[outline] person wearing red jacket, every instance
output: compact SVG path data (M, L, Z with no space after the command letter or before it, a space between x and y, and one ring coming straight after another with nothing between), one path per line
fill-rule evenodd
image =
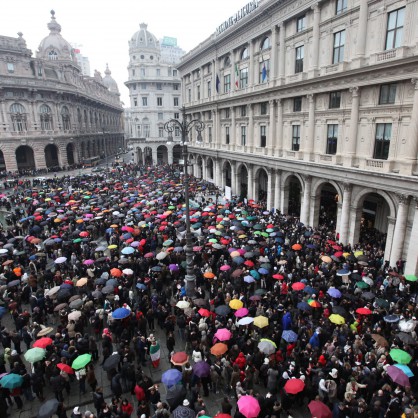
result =
M125 398L122 402L121 409L123 418L129 418L131 415L134 409L131 403Z
M240 370L244 370L244 369L246 365L246 360L245 356L243 352L240 352L237 357L233 364L237 364Z

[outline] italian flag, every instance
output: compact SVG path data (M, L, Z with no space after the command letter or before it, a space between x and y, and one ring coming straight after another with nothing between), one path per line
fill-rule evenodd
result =
M239 86L239 73L238 64L235 64L235 85L237 89Z
M150 347L150 356L152 363L154 367L158 367L161 352L160 351L160 346L158 342L155 343L157 344L152 344Z

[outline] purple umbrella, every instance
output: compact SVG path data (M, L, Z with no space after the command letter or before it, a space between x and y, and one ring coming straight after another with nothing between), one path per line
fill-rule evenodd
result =
M167 387L175 385L178 383L182 380L182 374L179 370L175 369L170 369L163 373L162 377L162 381Z
M176 264L170 264L169 267L170 270L173 271L177 271L179 270L179 266Z
M395 366L391 366L393 365L387 367L386 372L392 380L395 383L402 386L407 387L411 387L410 383L409 378L404 372L404 371Z
M198 361L193 367L193 373L200 378L202 377L206 377L210 375L210 365L207 363L203 361Z
M329 288L327 292L331 297L336 298L340 298L342 295L340 291L338 289L334 288Z

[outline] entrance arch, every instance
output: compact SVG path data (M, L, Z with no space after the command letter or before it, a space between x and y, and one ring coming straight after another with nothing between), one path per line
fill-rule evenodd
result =
M213 180L214 178L214 164L212 158L208 158L207 161L206 179L204 180Z
M17 148L15 152L17 165L18 170L29 170L36 169L34 157L34 153L33 149L29 146L26 145L22 145Z
M295 175L291 175L286 178L284 182L283 193L284 193L282 202L283 208L283 213L292 216L299 217L301 208L301 200L302 184L300 179Z
M4 154L2 150L0 150L0 171L5 171L6 169Z
M162 145L159 145L157 149L157 158L158 164L167 164L168 162L168 150L166 146Z
M227 162L225 162L224 167L222 172L223 178L223 183L225 186L232 187L232 169L230 164L227 160Z
M58 151L58 149L56 145L52 144L48 144L44 149L46 167L48 168L57 167L59 166Z
M177 144L178 145L174 145L172 150L173 156L173 164L179 164L179 163L182 158L182 152L181 146Z
M333 181L320 180L312 189L312 196L314 196L313 200L311 200L310 215L310 225L315 227L319 225L325 225L323 224L331 225L336 228L338 213L338 202L342 197L342 192L336 183L331 182Z
M75 163L74 152L74 144L72 143L68 143L66 147L67 157L67 164L70 166L74 164Z
M197 157L196 170L196 177L200 179L202 179L203 175L203 160L201 156L199 156Z
M237 179L239 179L237 186L237 194L241 200L248 197L248 171L245 165L243 164L237 169L238 175Z
M266 171L264 169L260 168L261 169L258 169L255 175L255 191L254 195L258 201L266 201L267 197L268 187L268 175Z
M142 148L138 147L137 149L136 147L136 163L140 165L142 165L144 164L143 159L143 155Z
M152 152L152 148L150 147L145 147L143 151L144 157L144 164L147 165L152 165L153 163Z

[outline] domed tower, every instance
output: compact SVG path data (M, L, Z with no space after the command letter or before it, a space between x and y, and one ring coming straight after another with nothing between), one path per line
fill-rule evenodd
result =
M111 72L109 69L108 64L106 64L105 76L102 81L103 81L103 83L108 89L111 92L119 95L119 90L116 81L111 76Z
M51 10L51 20L47 26L50 31L49 35L42 40L39 46L36 54L37 58L40 58L51 61L74 61L75 64L75 58L72 47L69 42L64 39L61 34L61 25L56 22L55 14L54 10Z
M140 30L134 34L129 42L130 65L139 62L152 64L159 61L161 56L160 45L159 41L152 33L147 30L147 24L141 22L140 26Z

